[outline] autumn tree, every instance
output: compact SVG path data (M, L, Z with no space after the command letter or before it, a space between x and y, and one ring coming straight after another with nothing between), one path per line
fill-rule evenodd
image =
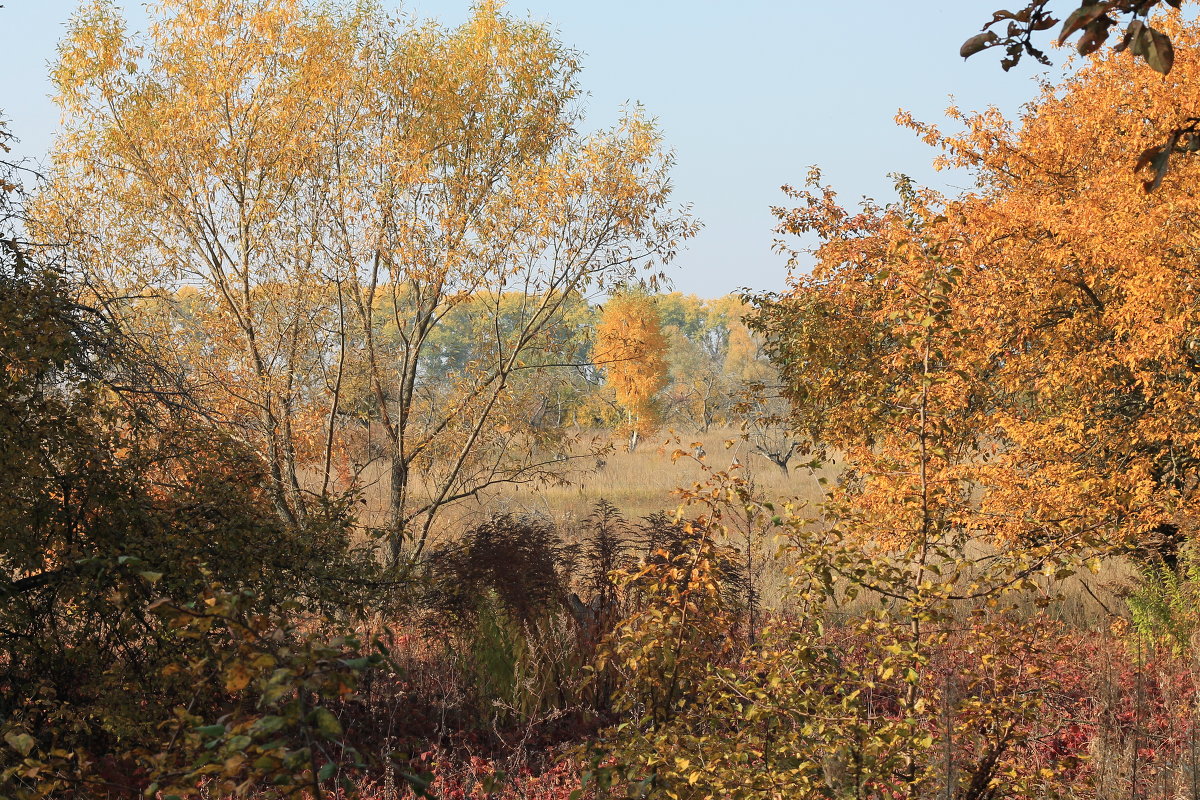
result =
M731 422L739 399L748 383L762 378L770 369L766 356L755 346L754 337L741 320L748 309L739 298L732 295L710 299L674 292L657 296L664 332L669 341L670 382L663 393L664 415L688 423L697 430L705 431L714 424Z
M1090 555L1132 550L1170 567L1180 540L1193 535L1196 497L1195 320L1192 165L1167 176L1156 194L1147 194L1135 176L1109 168L1163 135L1154 122L1193 104L1198 33L1178 20L1165 27L1177 49L1176 65L1166 82L1118 55L1097 59L1064 87L1050 87L1017 124L994 112L962 116L965 132L951 136L901 118L945 150L941 163L975 170L978 188L950 199L900 178L897 202L845 209L815 171L805 188L788 191L794 207L776 209L782 235L816 236L811 273L794 275L788 292L760 297L753 325L764 337L792 405L791 424L815 446L837 447L847 467L820 507L822 525L806 527L794 552L809 564L796 572L871 591L886 600L864 617L897 639L887 650L912 661L894 696L903 718L937 729L929 710L944 699L921 675L929 654L947 646L965 608L982 606L997 614L1012 588L1035 591L1035 573L1053 580L1076 571ZM946 765L940 778L926 738L897 739L905 753L888 777L906 796L978 791L998 778L986 762L1008 759L1017 735L1029 743L1039 701L1033 692L1006 711L976 709L986 757L957 772L951 740L964 734L946 711ZM643 775L681 786L722 778L692 765L717 763L728 751L686 731L722 725L720 713L654 732L654 747L633 748ZM753 698L786 680L739 688L735 696ZM1026 643L1012 638L1006 657L1033 657ZM989 726L984 719L1023 719L1019 726ZM704 706L718 709L729 678ZM746 719L752 699L727 718ZM1123 138L1097 135L1115 129Z
M663 418L685 421L698 431L706 431L725 410L729 384L724 373L723 358L728 338L727 328L710 314L705 301L696 296L675 292L657 297L665 337L668 341L669 382L663 393Z
M916 472L897 456L878 462L899 427L874 428L884 409L919 407L900 393L925 383L940 405L931 428L942 439L930 457L950 460L926 475L938 492L970 484L973 500L944 517L986 539L1024 544L1079 543L1134 548L1144 556L1172 561L1180 542L1192 533L1198 472L1195 347L1197 302L1192 278L1194 165L1183 163L1148 195L1135 177L1110 165L1149 146L1164 133L1152 120L1169 119L1200 101L1194 89L1200 38L1195 25L1175 20L1165 27L1177 49L1176 66L1165 79L1116 54L1096 59L1063 87L1049 87L1017 124L997 114L961 115L966 132L951 136L901 117L942 150L941 163L975 170L979 188L951 201L921 192L920 243L903 243L910 236L894 211L870 206L856 212L840 208L831 190L815 188L797 193L800 206L778 211L785 233L816 232L823 240L812 277L798 278L793 291L767 305L763 322L797 411L798 427L850 454L848 487L860 494L873 486L894 491L896 501L925 495L899 486ZM928 324L935 334L945 313L958 321L924 366L896 374L888 367L899 354L898 325L928 301L915 294L925 272L910 274L908 264L917 252L936 254L946 283ZM1097 135L1108 130L1126 131L1120 138Z
M331 456L346 428L340 399L352 388L388 442L387 522L383 530L393 561L420 556L441 508L498 484L558 480L564 466L532 432L522 376L575 365L573 354L557 351L572 303L667 261L693 224L668 208L670 162L651 123L635 108L613 129L588 135L578 132L578 60L545 27L505 17L492 3L481 4L464 26L453 30L391 17L373 6L311 6L296 0L170 0L145 36L132 35L109 4L91 4L75 16L54 73L69 128L55 154L55 182L40 211L48 230L78 224L99 232L83 259L106 301L166 350L214 410L214 420L261 453L270 471L275 508L286 521L303 521L315 494L332 490ZM461 369L435 378L437 330L455 313L482 320L486 335ZM194 286L198 319L180 307L178 290Z
M972 227L981 265L980 308L1009 337L990 346L1005 356L994 367L997 390L1014 406L1010 437L1067 506L1081 501L1109 511L1117 539L1152 547L1172 561L1180 540L1191 532L1197 470L1194 347L1196 298L1190 275L1194 235L1192 190L1198 165L1185 158L1170 175L1155 174L1156 194L1150 195L1128 174L1105 166L1156 147L1172 123L1200 105L1195 88L1200 40L1196 25L1174 17L1163 25L1176 47L1175 68L1163 79L1113 54L1089 64L1059 97L1047 91L1022 120L1019 129L994 117L974 131L947 137L917 126L944 149L946 163L972 164L982 189L962 201L962 212ZM1096 136L1099 131L1125 131L1121 137ZM972 115L963 121L983 123L984 116ZM1064 480L1076 468L1079 481Z
M917 799L942 791L966 796L1001 779L996 766L1036 741L1037 708L1048 699L1038 691L992 696L976 721L957 728L950 707L943 705L945 764L930 748L946 694L928 679L927 661L948 646L971 608L1002 617L1018 593L1040 591L1034 576L1067 576L1110 543L1120 523L1112 503L1092 502L1096 485L1083 452L1064 450L1055 467L1042 474L1045 453L1014 437L1020 415L1036 415L1037 399L1002 390L995 379L1009 353L996 357L995 343L1014 331L983 307L997 287L984 284L983 246L955 203L900 177L895 202L846 210L814 170L805 188L788 192L796 207L777 209L781 234L816 235L812 272L794 275L789 292L760 297L752 323L764 337L791 405L788 423L812 450L836 449L844 469L816 509L818 521L793 516L790 523L798 576L817 576L807 588L832 604L840 592L872 594L854 625L870 642L888 643L867 664L895 659L894 666L865 681L869 692L884 684L897 712L874 719L851 708L824 716L860 728L841 763L851 765L847 795L880 777L900 795ZM1024 660L1031 647L1022 631L971 633L973 637L1006 636L1009 656ZM896 726L886 738L895 760L858 771L879 748L875 742L888 722ZM951 741L969 731L978 738L981 756L960 761ZM1038 435L1055 436L1054 424L1070 427L1056 403ZM978 687L997 677L978 670L965 678ZM803 632L824 610L811 609L795 627ZM810 680L782 681L804 698ZM856 683L852 658L837 668ZM802 792L820 797L820 777ZM1066 447L1065 431L1046 447ZM848 774L826 770L825 782Z
M313 370L315 322L324 320L327 304L312 302L324 281L318 251L313 186L300 178L316 167L319 134L325 119L317 104L344 77L327 58L340 44L332 18L304 17L297 3L194 3L168 3L146 38L133 35L110 3L87 4L75 15L53 73L68 126L53 155L55 177L37 212L48 237L86 243L75 256L99 290L100 299L168 363L176 363L189 377L196 395L222 427L262 454L271 474L273 504L281 518L293 524L307 517L308 501L302 482L300 441L312 432L300 429L309 398L322 392L304 380Z
M660 315L654 297L638 292L622 292L605 301L602 317L596 331L596 340L593 356L594 362L605 370L608 383L615 389L616 399L625 414L624 427L630 432L629 451L635 450L640 438L656 429L659 420L658 393L666 386L668 378L667 354L669 345L663 333Z

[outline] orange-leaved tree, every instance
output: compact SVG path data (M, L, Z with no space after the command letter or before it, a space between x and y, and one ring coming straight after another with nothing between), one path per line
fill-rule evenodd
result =
M654 296L638 292L622 292L606 301L596 332L596 341L593 352L593 362L605 370L608 382L615 390L616 400L625 413L624 426L630 434L629 451L635 450L640 437L656 429L659 423L658 394L668 383L667 353L670 345L663 332L660 316Z
M1109 166L1153 143L1163 132L1151 120L1170 118L1199 103L1200 29L1177 20L1164 23L1177 47L1176 67L1165 80L1117 54L1095 60L1063 87L1049 87L1017 126L994 111L964 117L967 130L954 137L901 118L946 151L942 163L976 170L978 189L952 201L917 191L920 224L914 228L897 207L846 211L828 190L802 192L800 208L778 211L785 233L816 232L822 239L815 268L782 297L768 300L759 319L796 407L795 421L816 441L846 452L849 470L839 492L876 539L910 541L914 523L892 524L880 501L897 509L936 508L952 488L960 497L939 513L960 535L1034 548L1085 543L1154 550L1171 563L1178 543L1192 531L1200 472L1199 297L1192 277L1197 211L1190 189L1197 165L1185 164L1149 195L1135 176ZM935 267L945 285L932 296L922 288L928 270ZM907 319L935 338L916 350Z
M1197 354L1200 300L1193 277L1197 210L1194 187L1200 165L1183 159L1169 175L1158 169L1145 187L1133 174L1110 167L1157 147L1173 123L1200 106L1200 26L1173 16L1162 23L1177 48L1174 69L1165 78L1141 68L1127 57L1111 54L1086 65L1064 88L1048 88L1016 124L993 113L960 116L967 129L952 137L904 119L944 150L943 163L975 169L980 188L953 205L951 216L961 220L969 253L964 259L977 326L986 336L979 348L991 358L988 379L997 407L992 417L1000 423L1001 457L992 464L1024 477L996 502L1071 519L1082 509L1109 518L1108 536L1116 541L1155 549L1171 563L1178 543L1192 531L1200 472L1200 361Z
M1053 470L1037 474L1042 464L1009 433L1016 414L1035 406L1027 393L999 391L994 377L1008 355L993 348L1000 321L984 317L980 257L969 221L956 204L901 178L898 202L846 211L814 172L807 189L790 191L798 207L778 210L782 234L816 234L819 241L811 274L797 276L784 296L763 296L752 322L764 336L793 409L790 422L813 449L836 449L844 469L820 506L819 522L785 515L802 576L814 576L814 593L829 605L867 589L870 598L853 617L856 627L902 662L865 681L868 692L886 689L895 717L845 712L846 723L863 724L863 738L848 746L852 777L864 760L854 747L879 735L885 721L902 724L887 733L896 760L880 765L895 796L924 797L943 789L970 797L1008 772L1016 753L1036 743L1038 709L1048 697L1039 691L998 695L987 700L983 724L954 722L943 692L928 679L931 655L949 647L967 609L981 607L1002 617L1014 590L1044 593L1035 576L1069 574L1117 529L1121 520L1113 502L1103 503L1082 453L1065 451ZM938 724L947 756L943 764L930 750ZM977 736L978 752L954 751L953 742ZM1051 776L1022 776L1032 794ZM1025 660L1027 643L1010 638L1013 656ZM990 676L980 671L966 679L983 685ZM860 771L869 780L879 780L873 768ZM843 666L847 681L864 680ZM822 619L829 606L808 613Z

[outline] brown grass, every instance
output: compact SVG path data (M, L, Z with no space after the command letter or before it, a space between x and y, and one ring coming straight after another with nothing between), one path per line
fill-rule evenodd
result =
M822 477L831 483L840 467L835 459L816 472L802 465L785 474L763 456L753 453L736 428L712 428L706 433L666 431L645 439L633 453L626 450L627 438L608 431L588 431L579 437L582 442L601 435L611 443L610 451L598 458L582 460L584 466L570 486L501 486L446 510L435 544L457 537L461 532L497 513L536 513L552 519L569 542L576 524L590 513L600 498L613 503L631 522L657 511L673 510L681 504L678 489L691 487L706 480L706 471L730 471L752 482L758 496L773 501L788 499L814 505L823 498ZM1038 594L1061 597L1051 606L1054 616L1081 630L1105 626L1113 613L1125 611L1121 596L1136 580L1136 570L1123 558L1103 561L1099 574L1082 573L1062 580L1040 579L1041 589L1028 597L1031 614ZM759 541L754 555L757 589L762 604L778 608L787 592L786 554L779 556L775 543ZM388 475L385 463L376 463L364 475L365 491L359 520L366 525L381 525L387 518ZM838 610L838 616L857 613L877 601L868 591ZM700 442L705 452L702 462L693 456L695 443ZM731 544L744 552L745 544L734 530Z
M482 497L461 502L446 518L444 529L450 536L496 512L544 514L568 530L573 522L586 516L601 497L616 505L628 519L636 519L657 511L674 510L680 502L675 490L705 481L705 467L711 470L734 470L742 477L751 481L763 496L773 500L791 498L814 502L823 495L818 474L802 466L786 475L767 459L752 452L736 428L714 428L702 434L667 431L648 438L632 453L625 450L626 438L606 432L589 432L579 438L590 439L593 434L611 438L611 451L597 458L581 460L583 468L570 486L504 486L482 493ZM387 514L388 477L385 464L377 463L364 474L365 492L360 518L365 525L381 525ZM706 453L702 464L692 456L692 443L701 442ZM686 454L681 458L672 457L678 449Z

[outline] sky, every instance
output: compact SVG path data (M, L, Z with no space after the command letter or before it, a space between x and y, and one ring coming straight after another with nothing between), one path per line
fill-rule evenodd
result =
M817 0L509 0L508 13L551 25L565 44L583 53L581 84L588 93L586 122L591 129L614 123L623 104L639 101L655 117L677 160L674 178L676 201L689 204L705 226L667 270L676 289L711 298L741 289L778 290L786 285L786 258L774 251L772 205L787 203L780 186L802 184L810 166L817 165L845 203L867 196L883 201L892 198L890 172L902 172L925 184L951 193L967 186L969 176L932 171L933 151L892 120L901 108L923 121L942 122L951 96L963 111L995 106L1012 115L1038 92L1034 76L1047 72L1028 58L1006 75L994 50L963 62L958 46L991 16L995 1L863 0L854 3ZM2 0L0 11L0 111L21 141L14 150L19 157L44 158L60 122L46 73L76 0ZM469 0L410 0L400 7L407 13L456 25L468 16ZM147 19L142 2L116 0L136 28ZM1065 59L1065 51L1050 51L1057 65Z

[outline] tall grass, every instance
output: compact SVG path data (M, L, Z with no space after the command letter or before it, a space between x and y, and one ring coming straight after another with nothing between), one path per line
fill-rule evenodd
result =
M598 499L604 498L620 508L629 519L677 507L676 490L705 480L705 468L719 470L735 469L766 497L818 500L823 492L819 479L833 474L836 464L818 473L800 466L786 475L764 457L753 453L737 428L714 428L703 434L665 431L654 437L647 437L633 453L625 449L626 438L595 430L580 439L590 439L592 435L611 436L610 451L594 458L581 459L569 486L503 486L483 492L477 497L460 503L446 517L444 529L452 534L497 512L538 513L567 526L589 514ZM359 517L365 525L380 525L386 520L390 473L385 462L377 461L363 471L364 495ZM693 455L693 443L701 443L705 454L701 463ZM687 456L677 459L672 456L681 449Z

